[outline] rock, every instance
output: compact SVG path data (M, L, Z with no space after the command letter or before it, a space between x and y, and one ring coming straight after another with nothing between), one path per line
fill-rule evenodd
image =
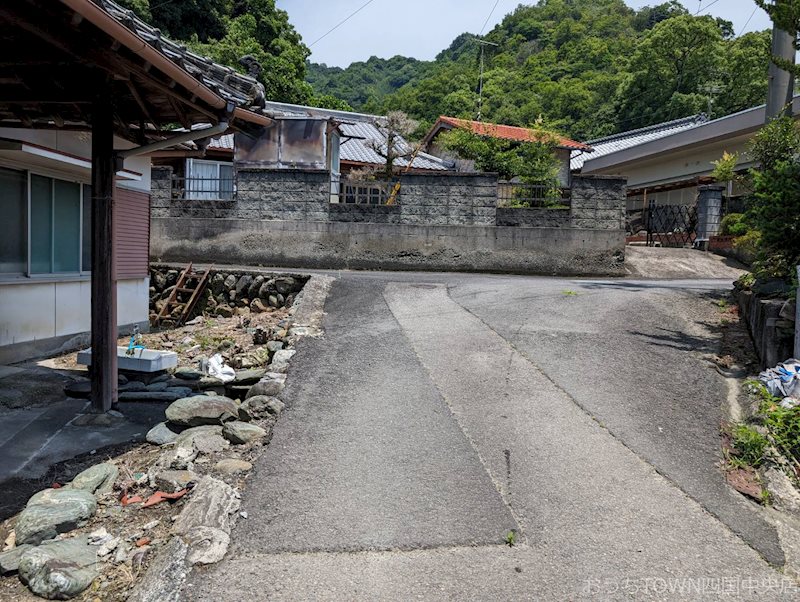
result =
M267 311L267 308L261 300L261 299L257 298L251 302L250 307L250 311L254 313L263 313Z
M194 489L188 502L172 527L172 533L181 537L188 545L188 555L193 563L215 562L222 558L227 548L227 537L231 529L233 518L238 511L240 504L236 491L224 482L206 475L198 483Z
M267 348L270 352L274 353L283 349L285 344L281 341L270 341L265 344Z
M251 369L247 370L242 370L237 372L233 381L232 384L237 385L249 385L251 386L260 381L265 376L266 370L264 369Z
M763 473L764 483L770 494L772 504L777 509L800 517L800 494L794 486L789 478L782 472L774 468L770 468Z
M128 379L124 374L120 373L118 373L118 385L123 385L128 383Z
M152 272L151 282L156 290L156 291L160 291L164 289L167 284L167 280L166 275L161 272L157 271Z
M193 368L185 367L177 368L173 374L174 378L190 381L195 381L199 380L206 375L202 372Z
M227 304L224 303L217 306L216 311L217 315L223 318L229 318L233 316L234 310Z
M125 384L118 387L118 392L141 392L147 390L147 386L143 382L139 381L130 381Z
M276 416L280 414L286 405L278 398L268 396L258 395L246 399L239 407L239 414L240 420L246 421L262 419L268 416Z
M254 300L258 299L259 293L261 287L265 281L265 277L262 275L257 275L254 279L252 284L248 287L247 295L249 299Z
M266 280L259 289L258 293L258 297L262 299L262 300L266 300L270 294L274 291L274 280Z
M131 546L125 543L123 543L117 547L115 555L113 562L118 565L125 562L131 550Z
M175 470L188 470L192 467L192 463L197 456L197 451L192 447L183 446L170 449L161 455L157 461L156 466L164 469ZM153 474L151 481L152 486L155 486L154 476Z
M230 543L230 538L229 534L221 529L212 527L199 526L191 529L183 536L183 539L190 549L187 555L187 561L190 565L201 564L211 564L219 562L224 558Z
M120 401L127 402L143 401L162 402L173 402L185 396L185 392L182 390L178 392L174 392L167 390L162 392L150 392L146 391L138 392L128 392L120 393L118 397Z
M178 398L191 396L192 392L192 389L188 387L178 386L168 386L164 392L180 396Z
M108 540L102 543L97 549L97 553L98 557L103 557L107 556L118 547L121 542L121 537L113 537Z
M251 387L248 385L229 385L226 389L226 395L231 398L236 400L240 400L245 399L247 394Z
M215 296L220 294L225 288L224 284L225 280L224 275L217 273L212 278L210 282L211 291Z
M209 455L210 454L218 453L229 447L229 442L220 435L200 435L194 438L193 444L198 453Z
M294 278L288 277L282 277L275 279L275 288L277 292L283 295L286 295L290 293L294 290L296 286L296 282Z
M165 413L168 421L173 424L185 426L194 426L220 424L238 417L238 411L236 403L227 397L217 396L194 396L176 400L167 408Z
M284 349L274 353L269 369L274 372L283 373L287 371L290 361L297 351L293 350L288 350Z
M198 389L202 390L221 388L219 387L224 388L225 383L219 379L214 377L207 376L198 381Z
M19 563L19 578L34 594L49 599L69 599L86 590L98 575L96 549L88 544L86 536L47 543L25 551Z
M274 308L279 308L280 306L278 299L278 296L275 294L270 294L267 299L269 306L273 307Z
M239 421L233 421L224 424L222 434L224 438L235 444L246 444L266 436L268 432L255 424Z
M97 505L94 495L86 490L70 488L47 489L36 494L29 500L25 508L19 516L15 528L17 545L26 544L38 544L45 540L54 538L58 534L70 531L86 523L95 513Z
M79 415L71 421L70 425L81 427L85 426L100 427L109 427L124 421L124 417L120 418L120 414L114 415L107 413L99 414L89 413L85 414Z
M250 274L245 274L240 277L237 282L235 288L237 298L241 298L247 296L250 286L254 283L254 279Z
M237 280L236 276L230 273L225 279L223 285L224 291L228 291L232 289L236 286Z
M155 479L156 488L169 493L173 493L187 488L190 483L195 483L199 478L197 474L188 470L165 470L156 474Z
M205 435L222 435L222 425L203 425L191 428L185 430L179 434L175 441L176 447L193 447L194 441L198 436Z
M246 399L249 399L255 396L264 396L273 397L279 394L285 387L284 383L278 380L265 378L260 381L251 387L246 395Z
M150 392L161 392L166 390L168 386L168 382L156 382L150 384L146 386L146 390Z
M226 475L233 475L248 472L252 469L252 463L243 460L233 459L225 459L215 463L214 470L219 473Z
M82 399L88 399L91 395L91 381L75 381L67 384L64 388L64 392L68 397Z
M111 492L114 484L119 474L117 466L111 463L101 463L91 467L78 474L69 485L70 488L87 491L98 496Z
M164 445L175 442L178 437L178 433L170 429L166 422L162 422L151 429L146 436L146 440L153 445Z
M0 553L0 576L6 576L17 572L20 560L23 554L34 546L28 544L17 546L5 552Z
M178 537L173 537L164 547L149 566L145 574L134 586L126 602L177 602L187 573L186 557L189 547Z

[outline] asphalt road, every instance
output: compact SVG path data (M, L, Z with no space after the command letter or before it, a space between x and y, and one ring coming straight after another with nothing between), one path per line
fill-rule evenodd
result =
M184 591L185 600L503 600L796 598L796 588L781 592L783 556L775 532L753 505L727 488L720 470L719 426L726 401L725 383L702 357L715 346L715 332L705 323L714 310L711 299L730 284L719 281L597 281L484 275L341 273L326 303L325 337L301 342L283 397L288 406L248 482L242 503L249 517L237 523L229 556L219 565L193 572Z

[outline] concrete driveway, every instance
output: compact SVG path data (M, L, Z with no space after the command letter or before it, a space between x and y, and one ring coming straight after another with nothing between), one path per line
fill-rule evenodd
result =
M774 569L784 561L777 534L756 507L728 488L718 467L721 456L718 430L726 400L726 384L702 357L715 345L715 333L704 322L714 311L709 299L730 287L726 281L598 281L477 275L341 273L327 300L324 338L304 340L293 363L284 397L288 406L249 481L242 502L249 518L238 521L229 557L218 566L193 572L184 591L185 600L397 600L756 599L797 599L797 588Z

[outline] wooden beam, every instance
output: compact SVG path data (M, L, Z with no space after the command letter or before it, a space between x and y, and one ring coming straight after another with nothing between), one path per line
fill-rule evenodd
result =
M171 96L167 96L170 105L175 112L181 125L187 130L191 130L192 122L188 118L179 105L177 100Z
M91 269L91 333L92 367L91 396L92 410L97 413L108 412L117 401L118 387L117 362L117 313L113 237L115 159L113 147L114 127L113 86L106 80L98 89L92 112L92 212Z
M150 123L157 128L159 124L151 116L146 104L137 89L135 84L131 80L127 80L126 83L131 95L139 106L145 121Z

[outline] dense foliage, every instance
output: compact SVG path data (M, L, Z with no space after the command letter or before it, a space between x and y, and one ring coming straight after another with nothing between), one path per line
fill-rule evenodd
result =
M578 139L589 139L703 111L720 116L762 103L766 97L769 32L750 33L734 38L731 23L708 16L693 16L675 0L633 11L623 0L541 0L534 5L521 5L484 37L498 47L486 47L483 113L484 120L527 127L542 116L549 127ZM472 35L462 34L431 63L400 57L385 60L374 57L344 69L311 64L308 78L317 92L342 98L358 110L383 113L391 109L403 110L422 122L422 129L431 125L439 115L476 118L481 48Z
M310 52L290 22L286 12L277 8L274 0L186 0L178 2L165 2L158 0L120 0L121 4L134 10L141 18L159 28L166 36L185 42L192 50L246 73L245 67L238 62L244 55L252 55L262 66L258 79L264 84L267 100L300 103L315 101L311 86L305 80L308 56ZM334 104L334 99L320 99L328 105Z

